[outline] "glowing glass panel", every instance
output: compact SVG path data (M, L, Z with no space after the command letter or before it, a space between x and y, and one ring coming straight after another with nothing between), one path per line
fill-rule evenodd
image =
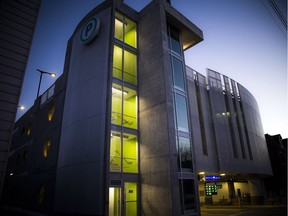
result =
M121 85L120 85L113 83L112 86L112 98L111 121L112 124L121 125L122 125L122 89Z
M51 140L49 139L47 139L44 144L43 151L43 155L46 159L48 156L50 151L51 145Z
M135 85L137 84L137 79L136 75L137 69L137 60L136 55L128 51L124 50L124 81Z
M136 27L136 23L127 18L125 18L124 29L124 41L125 43L130 45L131 46L136 48L137 46L137 39L136 41L137 36Z
M111 132L110 145L110 172L121 172L121 137L121 133L113 131Z
M55 109L55 108L54 104L51 104L51 105L48 112L48 121L52 121L54 115Z
M123 51L120 47L116 46L114 46L113 61L113 77L120 79L122 79L122 63L123 55L122 51Z
M125 133L124 135L123 133L123 172L130 173L138 173L138 148L137 139L136 135L129 134Z
M123 126L134 129L137 129L137 98L136 91L126 87L124 87L124 92L126 92L128 93L124 95L124 99L123 116Z
M109 216L121 216L121 188L111 187L109 187Z
M137 215L137 183L133 182L125 182L124 185L125 207L125 215Z

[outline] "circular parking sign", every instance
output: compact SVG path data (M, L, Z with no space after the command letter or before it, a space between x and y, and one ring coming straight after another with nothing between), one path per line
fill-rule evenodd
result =
M99 18L95 17L91 17L85 24L82 29L81 33L80 38L81 43L86 44L90 43L95 37L98 34L100 26L100 22Z

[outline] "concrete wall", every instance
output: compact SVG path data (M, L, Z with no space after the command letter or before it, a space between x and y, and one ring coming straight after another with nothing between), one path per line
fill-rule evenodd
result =
M111 17L111 7L99 12L90 12L84 19L88 20L91 16L96 14L101 23L99 34L90 44L86 45L80 43L80 33L82 29L80 24L70 41L71 46L67 48L70 53L66 58L70 58L69 68L66 68L68 74L66 94L60 145L56 186L55 211L60 212L103 215L104 209L104 180L105 168L104 163L105 155L103 154L105 147L105 136L107 88L107 81L109 61Z
M212 172L219 169L217 158L217 150L215 145L213 127L210 111L210 107L209 96L206 87L200 86L196 86L194 80L188 79L187 80L188 93L190 113L191 123L191 128L193 136L193 149L195 157L197 172L205 171L206 172ZM204 141L203 139L206 139L207 150L207 154L205 154L203 149ZM200 112L202 112L202 120L203 128L201 128L200 123Z
M50 213L53 211L56 174L60 137L65 91L65 84L66 80L63 74L55 83L54 94L47 100L39 106L40 97L35 102L34 106L30 109L15 123L7 167L3 197L5 205L10 206L14 206L46 213ZM48 138L50 141L50 148L48 153L44 157L44 145ZM39 190L42 185L44 189L43 198L43 202L39 203ZM53 118L49 121L48 116L51 106L55 107Z
M209 88L196 84L192 75L188 79L188 89L191 120L193 134L194 148L197 167L198 172L202 171L209 172L221 172L235 174L258 174L271 175L272 173L267 147L265 142L261 119L257 103L251 93L242 86L224 75L223 77L226 82L221 81L221 74L208 69L208 81L211 77L218 76L213 82L208 83ZM206 154L203 149L203 131L205 131L204 138L206 139L207 151ZM216 84L215 80L219 81L218 86L212 86ZM201 129L201 118L203 122L203 126ZM190 72L190 74L194 74L192 68ZM232 84L229 88L229 79ZM200 110L203 113L200 119ZM221 88L225 83L225 89ZM195 75L198 73L194 71ZM236 84L238 87L236 90Z
M171 83L171 65L168 48L166 19L164 9L160 5L158 1L154 1L140 14L139 31L139 117L140 139L140 163L142 215L180 215L180 204L179 185L177 173L177 158L175 138L175 130L173 116L173 109Z

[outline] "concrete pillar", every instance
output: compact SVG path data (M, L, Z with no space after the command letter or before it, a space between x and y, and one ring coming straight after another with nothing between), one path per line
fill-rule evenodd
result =
M263 182L261 179L251 179L253 180L248 180L248 184L251 198L251 204L259 205L264 204L264 200L266 192L264 187Z
M235 190L234 183L235 182L231 181L226 182L228 183L228 188L229 198L232 203L233 201L233 200L235 197Z

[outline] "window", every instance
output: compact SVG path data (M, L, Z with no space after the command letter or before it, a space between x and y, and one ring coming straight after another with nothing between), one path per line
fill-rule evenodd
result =
M28 125L27 131L27 135L28 137L31 133L31 130L32 122L30 121Z
M123 126L128 128L137 129L137 100L136 91L132 89L125 87L122 91L122 86L119 85L113 82L112 87L112 104L111 123L113 124ZM123 103L123 108L122 105L122 101Z
M124 87L123 95L124 99L123 120L123 126L134 129L137 129L137 100L136 91L126 87Z
M178 94L175 94L175 98L176 112L176 118L177 126L176 126L178 130L185 132L189 132L188 124L187 109L186 99L185 97Z
M50 151L51 145L51 140L50 139L46 139L45 143L44 144L43 151L43 155L46 159L48 156Z
M111 132L110 145L110 171L113 172L121 172L122 168L121 163L121 154L122 156L121 149L121 133L113 131Z
M123 57L122 50L120 47L115 45L114 47L113 60L113 77L120 79L122 79L122 61Z
M113 77L135 85L137 84L137 79L136 75L137 69L137 59L135 54L129 51L125 50L124 50L118 46L114 45L113 64ZM123 57L124 54L124 59Z
M122 202L121 201L121 188L113 187L109 187L109 216L117 216L121 215Z
M124 50L124 81L135 85L137 84L136 73L137 67L137 63L136 55L131 52Z
M126 173L138 173L138 149L137 136L132 134L117 132L118 131L113 131L111 132L110 149L110 171L113 172L122 172L122 171Z
M136 23L126 17L125 17L121 14L117 12L115 14L115 32L114 37L123 42L135 48L137 47L137 42L136 37L137 39Z
M122 187L109 187L109 216L118 216L123 214L121 212L125 213L122 215L134 216L138 215L137 212L138 205L137 204L137 196L138 198L137 189L137 183L135 182L124 182L124 190L122 190Z
M123 96L122 90L122 86L114 83L112 85L112 104L111 123L117 125L122 125L122 94Z
M183 90L184 90L184 74L183 70L182 61L181 61L178 59L174 57L172 57L172 61L173 77L173 82L174 86L178 87Z
M114 37L122 41L123 41L124 36L123 35L124 23L124 19L123 15L117 12L115 14L115 22Z
M125 182L124 185L124 193L125 201L124 199L125 205L125 215L137 215L137 183L133 182Z
M137 173L138 171L138 146L137 139L136 135L129 134L127 133L123 133L123 172L130 173Z
M178 137L177 141L178 157L178 168L180 172L192 172L192 155L190 143L190 138Z
M38 205L42 205L44 203L45 195L45 190L44 185L40 185L38 192Z
M171 50L172 50L178 54L181 55L181 47L179 34L178 30L171 26L169 28L170 33L169 36L170 41L169 45Z
M54 115L55 109L55 105L52 103L49 108L48 113L48 121L52 121Z
M192 179L180 179L181 196L182 206L182 213L185 214L190 214L196 212L196 201L195 197L194 180Z
M55 84L54 84L47 90L41 95L41 100L40 104L42 105L44 103L54 95L55 88Z

